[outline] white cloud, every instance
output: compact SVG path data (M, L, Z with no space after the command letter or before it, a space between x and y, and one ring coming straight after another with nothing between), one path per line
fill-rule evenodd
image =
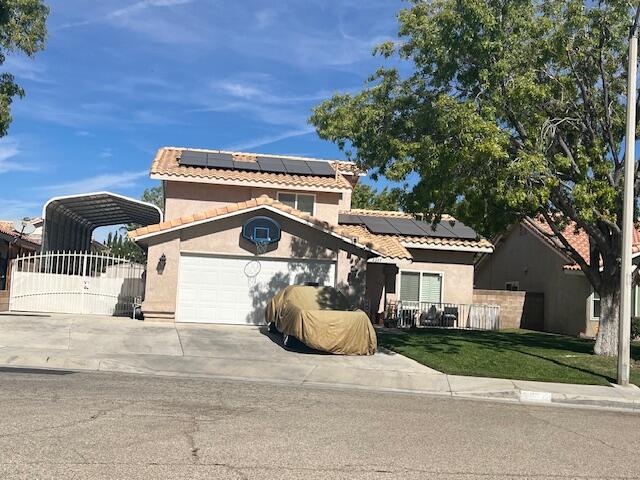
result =
M21 163L21 162L15 160L15 157L19 156L21 152L18 141L11 137L5 137L0 139L0 174L12 171L34 171L38 170L38 167L32 164Z
M286 131L281 133L267 136L258 137L224 147L224 150L239 151L251 149L261 146L268 145L283 140L309 134L314 132L314 128L310 126L305 128Z
M97 23L122 20L126 21L136 14L153 7L168 7L181 5L194 2L191 0L142 0L127 6L113 10L97 16L85 20L67 23L61 26L62 29L83 26Z
M42 204L36 202L17 200L14 198L8 199L0 198L0 201L2 220L13 220L22 219L26 217L36 217L41 215Z
M265 10L260 10L255 13L255 18L258 29L263 29L273 24L276 17L277 16L275 11L270 9L263 9Z
M2 65L2 70L10 73L19 79L23 79L36 82L53 84L54 82L50 78L45 76L46 69L40 60L20 55L11 55L11 54L6 57L5 61Z
M143 171L129 172L124 172L112 174L102 174L75 181L55 184L36 189L40 191L52 195L68 195L93 192L107 190L113 190L118 191L131 188L138 185L138 181L148 175L148 170Z
M100 158L104 159L108 159L113 157L113 153L111 148L105 148L100 154Z
M245 99L250 99L258 97L262 97L265 93L262 89L258 88L257 86L235 81L222 81L218 82L214 82L212 86L217 89L233 97Z

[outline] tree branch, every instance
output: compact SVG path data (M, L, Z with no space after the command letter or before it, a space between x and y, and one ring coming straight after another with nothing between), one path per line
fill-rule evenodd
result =
M548 224L552 230L555 236L562 244L573 260L577 263L588 278L591 283L595 287L599 288L601 281L599 273L599 264L596 264L595 271L591 265L586 262L586 261L575 249L568 241L552 219L547 211L542 211L542 214Z

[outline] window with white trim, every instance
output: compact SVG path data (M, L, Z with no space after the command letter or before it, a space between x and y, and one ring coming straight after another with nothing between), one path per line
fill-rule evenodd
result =
M278 192L278 201L290 207L303 212L313 215L314 213L315 195L306 194L290 193Z
M600 317L601 305L601 300L599 294L599 293L594 290L592 294L592 306L591 315L592 319L599 319Z
M432 303L441 303L442 275L426 272L401 271L400 276L400 282L399 297L401 301L427 302Z

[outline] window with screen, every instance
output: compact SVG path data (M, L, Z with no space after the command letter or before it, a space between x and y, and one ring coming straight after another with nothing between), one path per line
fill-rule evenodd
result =
M278 201L290 207L309 214L312 215L314 214L314 210L315 196L308 194L284 193L278 193Z
M400 273L400 301L422 302L435 303L441 303L442 280L442 276L438 274L423 272L405 272Z

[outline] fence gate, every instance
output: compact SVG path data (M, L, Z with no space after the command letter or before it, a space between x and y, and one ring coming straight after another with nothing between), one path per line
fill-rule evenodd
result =
M21 311L113 315L131 315L134 301L143 297L144 291L145 265L132 262L126 259L105 254L66 252L49 252L18 257L13 261L10 280L10 294L9 309L15 311Z

